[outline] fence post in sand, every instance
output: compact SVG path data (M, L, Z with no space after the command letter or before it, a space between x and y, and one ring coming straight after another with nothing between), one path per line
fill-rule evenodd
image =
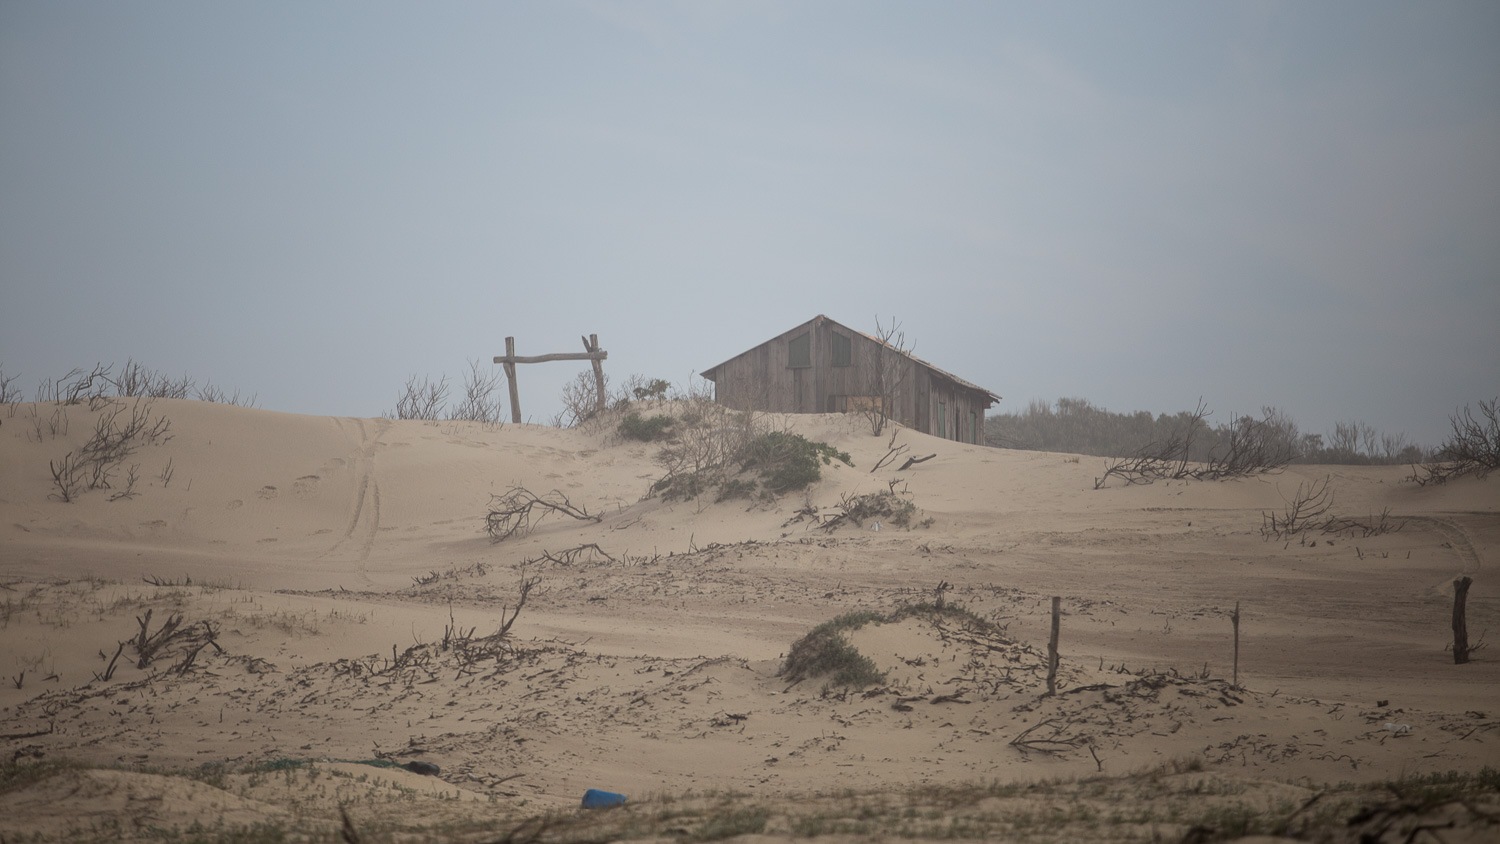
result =
M1466 624L1466 599L1468 590L1472 582L1472 577L1464 576L1454 580L1455 594L1452 619L1452 624L1454 636L1453 649L1454 664L1464 664L1468 662L1471 650L1468 642Z
M1051 696L1056 694L1056 677L1059 664L1058 648L1060 627L1060 597L1054 596L1051 600L1051 629L1049 641L1048 654L1047 695Z
M596 412L601 412L605 409L607 398L605 380L602 365L602 358L595 356L590 358L595 378L597 395ZM600 354L598 338L596 334L590 334L584 341L585 351L594 355Z
M1231 619L1233 630L1233 654L1232 687L1239 690L1238 675L1239 649L1240 601L1237 600Z
M518 389L515 364L513 360L515 356L515 342L514 337L505 337L506 352L505 357L509 360L503 363L503 369L507 378L509 396L512 412L512 422L518 425L521 421L521 411L519 406Z

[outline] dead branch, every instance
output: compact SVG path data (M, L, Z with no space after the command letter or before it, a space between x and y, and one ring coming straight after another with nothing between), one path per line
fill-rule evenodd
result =
M128 643L128 639L119 642L117 649L103 673L95 672L94 679L107 682L112 679L118 661L125 647Z
M1072 724L1071 720L1060 724L1054 719L1046 719L1024 730L1008 743L1025 753L1033 751L1050 754L1059 754L1087 742L1084 736L1065 736L1064 733ZM1049 727L1051 732L1042 736L1032 736L1038 731Z
M55 722L49 722L48 728L41 730L27 731L9 734L0 734L0 741L12 741L43 736L53 733L55 729Z
M500 626L493 638L502 638L506 637L520 613L533 589L541 583L541 577L536 575L528 576L523 573L518 590L517 603L507 618L508 607L502 607L501 617L502 621Z
M492 542L499 542L516 535L523 535L533 529L542 519L553 513L559 513L578 520L598 522L604 516L590 513L584 507L575 505L560 491L554 490L543 496L539 496L522 487L515 487L502 494L492 495L490 509L486 517L486 530Z
M588 562L593 562L600 557L604 561L612 563L618 562L614 557L605 551L597 543L589 543L563 550L555 554L544 550L542 556L531 562L548 562L565 566L571 565L582 557L586 557Z
M896 439L899 433L899 429L893 431L892 436L888 444L888 453L883 457L874 465L870 471L872 473L894 461L894 459L909 451L909 445L904 444L900 445L896 445Z
M171 613L155 633L149 633L149 626L154 610L148 609L144 616L137 616L136 619L140 627L138 634L132 641L132 646L138 655L137 668L145 669L162 648L186 631L178 630L184 618L181 613Z
M930 460L938 456L934 453L921 457L910 457L899 467L897 471L904 471L910 468L914 465Z
M183 660L175 670L180 675L185 674L191 669L197 656L205 647L212 646L218 654L225 654L224 650L216 641L218 632L209 621L203 621L202 625L204 632L202 639L193 649L186 653Z

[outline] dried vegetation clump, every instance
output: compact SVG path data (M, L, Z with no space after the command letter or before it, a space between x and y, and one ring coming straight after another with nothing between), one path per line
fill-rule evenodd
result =
M1209 429L1205 421L1211 412L1200 400L1199 405L1166 440L1149 444L1128 457L1108 463L1103 476L1095 479L1094 489L1103 488L1111 478L1118 478L1128 484L1147 484L1162 480L1222 480L1244 477L1276 471L1286 466L1294 456L1292 444L1283 436L1270 411L1261 419L1244 416L1217 431L1217 439L1204 460L1195 460L1196 442Z
M1451 434L1438 450L1437 459L1413 471L1412 479L1420 485L1441 484L1451 479L1470 475L1483 479L1490 472L1500 468L1500 398L1479 402L1478 418L1468 406L1450 416Z
M671 428L671 437L654 458L667 472L651 486L649 493L667 500L685 500L714 495L716 501L757 495L774 496L804 489L822 478L822 468L837 462L853 466L850 456L825 442L808 440L800 434L768 427L761 418L750 412L735 412L713 403L694 403L684 407Z

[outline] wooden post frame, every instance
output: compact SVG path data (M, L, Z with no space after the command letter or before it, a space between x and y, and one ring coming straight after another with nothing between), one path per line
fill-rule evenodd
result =
M557 361L587 360L591 362L595 378L597 394L596 411L604 409L606 401L606 390L602 364L608 353L600 348L596 333L583 338L585 353L554 353L531 356L516 355L514 337L505 337L506 354L502 356L495 356L492 362L502 365L507 379L512 412L512 421L517 424L522 421L516 370L516 365Z

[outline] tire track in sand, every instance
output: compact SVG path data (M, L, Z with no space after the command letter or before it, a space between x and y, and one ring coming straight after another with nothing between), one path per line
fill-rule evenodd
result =
M363 584L372 584L365 565L370 555L380 527L380 488L375 472L375 455L380 439L389 427L388 420L375 420L375 434L370 434L364 419L352 419L358 430L354 462L359 479L349 521L341 537L321 555L320 559L352 555L360 564L356 573ZM348 434L344 419L335 418L335 423Z
M1475 575L1482 567L1480 556L1467 531L1456 520L1434 516L1417 515L1396 517L1402 520L1422 523L1431 527L1444 538L1461 561L1459 575Z

